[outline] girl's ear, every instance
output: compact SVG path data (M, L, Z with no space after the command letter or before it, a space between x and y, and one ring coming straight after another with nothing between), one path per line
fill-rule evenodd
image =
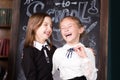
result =
M85 28L83 27L82 27L79 29L79 33L82 34L84 32Z

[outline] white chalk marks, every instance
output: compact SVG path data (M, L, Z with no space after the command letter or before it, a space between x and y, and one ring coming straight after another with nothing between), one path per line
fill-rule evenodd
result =
M25 0L23 5L28 7L24 7L26 8L26 11L24 15L31 16L32 13L39 12L45 12L51 15L52 17L53 23L54 21L53 26L53 40L55 45L59 47L59 43L63 42L62 35L61 37L60 31L58 27L58 24L61 19L66 16L70 16L68 15L79 17L79 18L85 26L86 31L86 35L89 37L93 37L92 36L88 34L92 32L94 33L93 30L94 29L97 27L99 27L98 22L99 24L99 5L96 3L100 1L98 0L54 0L54 3L49 2L49 1L46 3L45 1L39 0ZM95 39L91 40L92 39L88 39L89 43L89 45L92 45L92 47L96 47L96 43ZM23 30L25 31L25 26L23 26ZM94 35L94 38L96 38L96 35ZM96 34L100 34L98 33L100 32L96 33ZM47 4L48 2L50 4Z

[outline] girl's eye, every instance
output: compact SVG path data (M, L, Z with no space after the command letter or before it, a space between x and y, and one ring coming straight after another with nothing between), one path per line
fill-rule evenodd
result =
M48 26L52 28L52 24L51 24L46 23L42 25L47 27L48 27Z
M72 25L68 25L67 27L61 26L60 30L61 28L61 30L68 29L72 27Z
M61 30L64 30L66 28L64 27L60 27Z
M68 25L69 28L73 26L72 25Z

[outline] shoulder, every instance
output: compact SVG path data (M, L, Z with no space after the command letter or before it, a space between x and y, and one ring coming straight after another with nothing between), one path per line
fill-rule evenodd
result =
M30 46L23 48L22 59L26 59L24 60L29 59L33 56L34 52L33 53L34 47Z
M95 52L95 50L91 48L87 48L92 52L90 53L93 53L94 57L96 55Z
M83 46L87 54L95 55L95 51L91 48L87 46L83 45L85 44L80 43L79 44Z
M85 49L85 50L88 55L92 55L95 56L95 52L94 49L88 47L86 48Z
M55 52L56 48L53 44L50 48L50 52L53 54Z
M62 47L59 47L58 49L57 47L54 53L54 55L58 55L63 51Z
M26 55L34 55L38 53L39 51L39 50L32 46L27 46L29 47L25 47L23 50L23 54Z
M63 49L63 47L60 47L55 50L57 51L62 51Z
M57 49L57 47L53 45L52 44L52 49L55 50Z
M26 52L30 52L35 48L31 46L29 46L22 49L24 50L22 51Z
M53 60L55 61L60 60L60 59L63 54L62 50L63 52L62 47L60 47L56 49L53 55Z

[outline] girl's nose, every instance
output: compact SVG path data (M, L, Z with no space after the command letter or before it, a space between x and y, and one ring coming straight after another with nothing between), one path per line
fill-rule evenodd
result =
M47 30L52 31L52 27L50 26L48 26Z
M69 28L65 28L65 31L69 31Z

